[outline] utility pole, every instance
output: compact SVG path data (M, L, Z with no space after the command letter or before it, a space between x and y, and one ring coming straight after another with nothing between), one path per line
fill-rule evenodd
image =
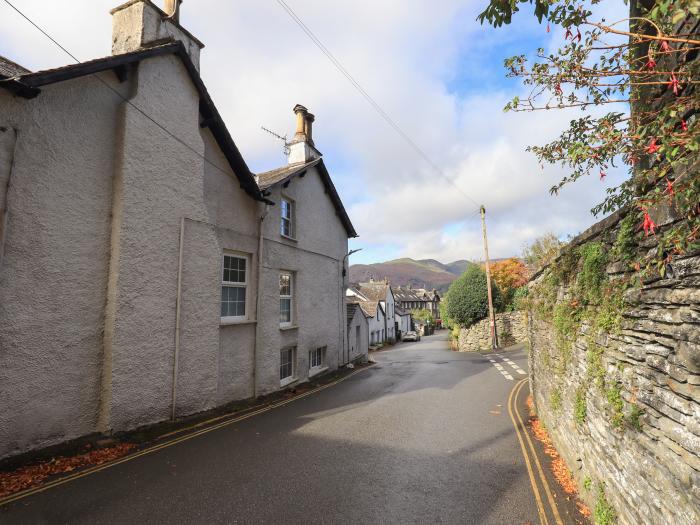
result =
M490 262L489 258L486 227L485 216L485 207L482 205L480 209L481 214L484 248L485 263L487 282L488 305L489 313L489 320L492 348L495 351L498 347L498 343L496 330L495 317L493 306L493 302L491 285Z

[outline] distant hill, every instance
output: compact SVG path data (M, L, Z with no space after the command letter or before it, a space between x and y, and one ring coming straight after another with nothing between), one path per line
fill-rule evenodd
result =
M436 289L442 292L446 291L451 283L464 272L471 262L464 260L456 261L446 264L433 259L417 260L405 258L385 262L366 265L360 264L350 266L350 283L368 282L372 276L376 280L387 278L393 285L402 286L410 285L415 288Z

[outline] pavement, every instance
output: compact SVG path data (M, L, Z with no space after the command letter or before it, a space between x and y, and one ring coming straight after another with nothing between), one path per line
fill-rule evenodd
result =
M114 524L129 523L422 523L504 524L557 523L536 480L536 468L523 455L526 445L509 412L511 394L527 370L526 353L520 346L497 354L454 353L448 349L446 331L372 355L378 363L331 387L276 408L59 485L0 506L0 524L28 523Z

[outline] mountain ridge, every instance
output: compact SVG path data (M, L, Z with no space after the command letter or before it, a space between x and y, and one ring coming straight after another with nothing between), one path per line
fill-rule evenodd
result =
M388 279L390 283L396 286L411 286L415 288L435 289L441 292L445 292L453 281L463 273L472 262L465 260L454 261L446 264L434 259L425 259L417 260L409 258L401 258L383 262L370 264L356 264L350 266L350 283L368 282L372 277L376 280Z

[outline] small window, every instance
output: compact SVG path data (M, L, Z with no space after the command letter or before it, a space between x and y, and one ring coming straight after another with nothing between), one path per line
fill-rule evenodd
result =
M310 369L317 369L325 367L326 346L309 351L309 365Z
M282 236L293 238L294 236L294 206L292 201L282 198L280 207L281 215L280 232Z
M293 279L291 273L284 272L280 274L279 281L280 309L280 326L291 326L293 319Z
M246 319L246 302L248 258L244 256L232 255L225 254L223 257L222 274L221 315L222 320L231 321Z
M295 361L296 347L284 349L280 351L280 379L282 386L293 381L295 373Z

